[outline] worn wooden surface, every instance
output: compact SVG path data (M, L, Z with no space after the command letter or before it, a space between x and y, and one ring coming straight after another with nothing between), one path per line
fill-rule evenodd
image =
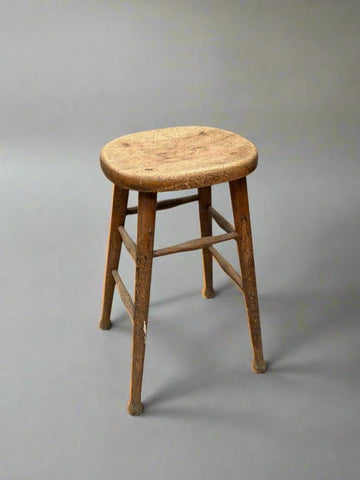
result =
M128 198L128 190L123 189L118 186L114 185L113 190L113 197L110 220L108 246L104 281L103 294L102 311L99 326L102 329L106 330L112 327L110 317L114 292L115 282L112 272L113 270L117 270L118 266L122 242L121 236L119 235L118 228L119 226L123 226L125 221Z
M141 393L143 373L147 328L150 293L153 256L152 254L153 250L155 227L156 203L157 193L151 193L139 192L139 205L137 229L136 267L134 305L132 352L132 361L131 376L130 397L128 405L128 412L132 415L138 415L142 412Z
M235 229L238 234L238 249L244 295L251 341L252 342L253 356L252 368L257 373L263 373L266 369L266 364L263 357L262 341L256 280L251 228L247 189L247 182L245 177L237 180L230 182L230 189L234 219Z
M209 209L211 206L211 186L198 188L199 198L199 207L200 229L202 237L208 237L212 236L212 219L209 213ZM212 298L215 294L213 286L213 263L212 256L207 246L202 247L203 271L203 281L202 296L205 298Z
M102 149L100 157L102 169L107 177L114 183L128 189L157 192L183 189L198 188L236 179L247 175L255 169L257 164L257 149L250 141L235 133L211 127L188 126L158 129L126 135L110 142Z

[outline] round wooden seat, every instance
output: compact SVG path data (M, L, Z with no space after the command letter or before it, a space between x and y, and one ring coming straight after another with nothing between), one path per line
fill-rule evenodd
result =
M199 188L219 183L231 181L245 176L252 172L257 166L257 150L253 143L238 134L217 128L193 126L164 128L136 133L118 138L108 143L101 151L100 159L103 172L114 183L126 189L148 192L157 192L195 188Z

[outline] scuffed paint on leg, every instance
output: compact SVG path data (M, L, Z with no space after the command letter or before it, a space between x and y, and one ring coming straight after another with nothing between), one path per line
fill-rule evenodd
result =
M144 340L146 344L147 329L147 326L145 321L144 320L143 324Z

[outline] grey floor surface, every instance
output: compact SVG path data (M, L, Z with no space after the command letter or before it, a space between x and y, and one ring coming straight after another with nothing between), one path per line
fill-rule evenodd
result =
M359 237L360 176L358 41L358 7L355 2L282 3L229 2L221 9L215 2L185 3L175 14L167 2L119 2L76 3L55 1L2 3L3 60L2 79L4 122L1 130L0 159L0 314L1 370L0 389L0 480L228 479L233 480L360 480L360 248ZM216 297L205 301L201 296L201 260L199 251L155 259L143 390L144 414L136 419L127 414L132 329L119 299L115 296L112 331L98 330L111 189L98 164L98 151L108 140L128 132L179 124L213 125L242 133L257 144L260 154L259 166L248 181L265 356L270 367L263 376L251 372L251 353L242 297L218 267L214 266ZM191 204L158 213L155 242L158 248L199 235L197 205ZM229 193L226 184L214 187L214 205L230 219ZM131 290L134 266L125 251L119 268ZM218 248L236 266L236 248L228 242ZM128 230L135 235L135 218L129 218Z

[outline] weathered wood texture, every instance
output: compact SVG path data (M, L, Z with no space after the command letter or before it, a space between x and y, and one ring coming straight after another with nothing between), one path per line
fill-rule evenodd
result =
M263 355L260 320L257 291L253 250L250 216L248 201L247 186L246 178L243 178L230 182L230 189L234 219L235 229L238 234L238 249L242 279L243 288L249 328L253 351L253 370L257 373L263 373L266 369L266 364Z
M145 350L149 306L152 268L153 256L152 256L154 241L156 206L157 193L151 193L139 192L139 207L137 229L137 243L136 266L135 285L134 306L133 329L130 397L128 405L128 412L132 415L138 415L142 412L141 393L143 373Z
M231 232L233 233L228 233L214 236L198 238L165 248L154 250L153 255L155 257L157 257L177 253L194 250L206 247L210 245L237 238L237 232Z
M119 262L122 241L118 231L118 227L124 225L126 215L126 211L128 199L128 191L114 184L113 191L113 197L110 220L108 246L105 273L103 293L102 310L99 326L102 329L106 330L112 327L110 317L111 313L115 282L112 272L113 270L117 270Z
M102 149L100 157L102 169L107 177L114 183L128 189L157 192L164 191L198 188L236 179L247 175L255 169L257 164L257 150L253 143L236 133L216 128L197 126L185 126L159 129L136 133L124 136L111 141Z
M187 196L170 199L167 199L160 201L157 202L157 210L162 210L172 208L178 206L196 201L199 199L199 195L187 195ZM126 210L128 215L135 214L139 211L137 206L132 206L134 207L130 207Z
M212 219L209 213L209 209L211 206L211 186L198 188L199 198L199 209L200 225L201 237L212 237ZM207 246L202 247L203 271L203 283L202 296L205 298L212 298L215 294L213 286L213 263L212 256Z

